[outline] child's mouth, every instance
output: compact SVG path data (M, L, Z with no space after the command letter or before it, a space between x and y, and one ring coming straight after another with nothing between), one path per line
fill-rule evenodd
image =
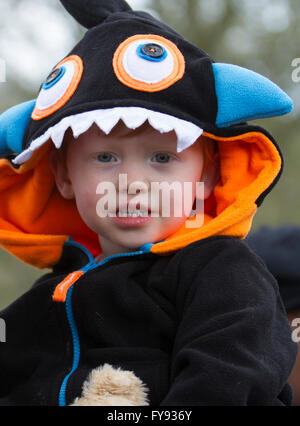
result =
M131 218L142 217L146 217L150 216L151 212L152 211L138 211L138 210L134 212L122 211L117 211L116 217L126 217Z
M151 216L141 217L119 217L117 216L112 218L114 222L118 225L126 227L130 227L146 225L147 224L153 219Z
M140 226L144 225L148 223L152 220L151 214L151 210L137 210L133 212L129 212L125 210L118 211L120 210L118 209L116 213L116 216L112 218L115 223L121 226L127 227L130 226Z

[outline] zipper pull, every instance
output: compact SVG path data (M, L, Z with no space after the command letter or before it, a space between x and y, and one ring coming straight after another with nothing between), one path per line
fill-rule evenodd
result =
M84 271L80 270L79 271L75 271L67 275L67 277L57 285L54 292L52 296L52 300L56 302L65 302L66 300L67 293L69 289L84 273Z

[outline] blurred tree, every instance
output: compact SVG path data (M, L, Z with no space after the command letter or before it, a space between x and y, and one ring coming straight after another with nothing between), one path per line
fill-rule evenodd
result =
M267 128L278 141L285 158L285 169L280 181L259 210L254 222L254 228L266 222L273 225L290 222L300 223L300 199L298 192L300 143L298 142L300 105L300 83L293 82L291 76L294 69L291 65L294 58L300 57L300 50L298 42L300 34L300 2L284 0L127 0L132 7L150 11L204 50L216 61L236 64L246 67L263 74L278 84L291 95L295 102L295 111L290 116L268 120L258 120L257 124ZM40 84L54 65L68 53L85 32L64 9L58 0L0 0L0 58L5 59L7 71L6 83L0 83L0 112L15 104L36 97ZM2 250L0 254L0 309L5 306L30 287L36 278L49 270L38 271L17 260Z

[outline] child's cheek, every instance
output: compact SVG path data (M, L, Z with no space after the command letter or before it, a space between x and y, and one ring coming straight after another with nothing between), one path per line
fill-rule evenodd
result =
M97 186L99 181L92 176L85 175L82 179L80 183L80 185L77 196L77 203L80 203L82 209L83 208L84 208L88 210L90 214L96 212L96 204L99 197L96 192Z
M186 185L182 182L177 182L176 186L173 186L174 190L172 189L167 193L161 192L159 200L160 206L160 215L164 218L169 218L171 222L177 222L173 219L186 219L189 215L192 209L195 197L194 192L192 188L193 184L192 182L188 182Z

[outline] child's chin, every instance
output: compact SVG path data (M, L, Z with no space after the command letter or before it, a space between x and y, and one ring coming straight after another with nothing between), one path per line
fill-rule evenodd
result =
M143 245L147 243L154 243L156 240L159 241L159 237L158 239L154 237L151 233L147 233L143 232L143 235L137 235L139 231L135 230L132 229L125 232L124 235L118 237L113 240L112 236L110 241L114 241L114 243L133 251L138 249Z

